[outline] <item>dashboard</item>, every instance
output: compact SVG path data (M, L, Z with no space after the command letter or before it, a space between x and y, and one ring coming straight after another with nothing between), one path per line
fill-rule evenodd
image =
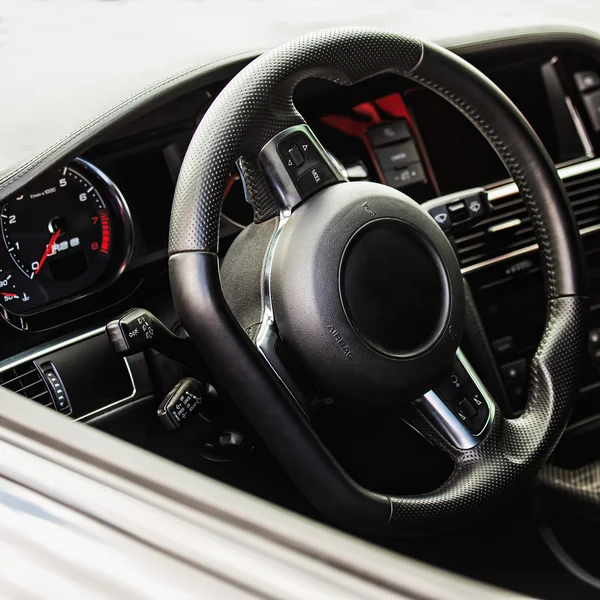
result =
M0 313L5 334L0 360L10 365L10 357L81 330L99 327L126 309L170 297L167 267L168 227L173 194L183 158L196 126L227 81L226 77L178 95L110 131L71 160L53 166L6 197L0 208ZM296 89L296 106L350 180L375 180L400 189L419 202L478 186L488 189L494 212L474 227L461 226L461 214L447 216L458 225L448 233L478 306L508 392L511 411L517 414L523 407L528 366L546 315L529 308L542 306L542 278L529 218L502 162L470 122L434 93L396 76L386 74L348 88L315 78L304 82ZM600 63L581 46L544 41L524 48L517 38L513 43L467 50L466 57L485 73L518 105L548 150L569 193L584 238L594 293L600 302L600 158ZM237 172L233 171L225 193L219 251L223 257L232 241L253 218ZM592 346L581 395L591 397L600 383L600 332L596 346ZM579 409L584 416L595 410L591 400ZM593 321L600 331L600 313L594 312Z

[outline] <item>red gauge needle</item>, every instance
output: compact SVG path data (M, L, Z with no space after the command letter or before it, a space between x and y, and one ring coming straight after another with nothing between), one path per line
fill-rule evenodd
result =
M33 275L37 275L46 260L52 249L52 247L61 233L60 228L51 236L50 240L46 246L43 254Z

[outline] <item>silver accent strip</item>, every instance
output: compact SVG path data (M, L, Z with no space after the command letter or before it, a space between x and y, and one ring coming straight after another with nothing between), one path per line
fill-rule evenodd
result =
M594 149L580 116L578 111L574 106L570 96L566 95L565 98L565 102L585 152L585 155L589 158L594 158Z
M575 176L592 172L600 169L600 158L590 160L570 165L557 169L558 176L562 180L568 179Z
M428 212L432 209L442 206L447 206L448 204L462 202L464 205L467 199L478 198L484 203L489 201L488 193L483 187L476 187L462 190L435 198L422 203L421 208Z
M105 327L100 327L70 338L68 338L60 342L46 344L40 346L35 350L19 354L16 358L7 360L0 362L0 373L17 366L25 362L34 360L40 357L54 352L79 342L83 341L100 334L105 331Z
M335 176L338 182L343 182L347 181L331 158L328 152L321 144L308 125L303 124L290 127L282 131L267 142L260 152L258 158L258 163L272 187L281 209L292 209L299 204L302 200L294 182L287 171L278 152L278 145L281 140L294 133L301 132L305 134L319 152L322 158L322 162L326 164Z
M278 339L278 334L273 311L271 297L271 272L274 253L279 238L291 214L291 209L285 209L281 211L277 228L270 243L265 259L263 292L264 302L260 328L255 341L256 347L274 373L305 414L309 403L299 389L294 380L275 352L275 345Z
M275 345L279 338L271 300L271 269L276 246L282 232L292 213L292 209L302 201L294 183L287 171L278 152L278 142L296 132L304 133L320 153L324 162L334 174L338 182L348 181L341 171L337 160L325 150L310 128L305 124L287 128L268 141L260 152L258 161L260 166L275 192L275 197L278 202L280 211L278 224L266 254L263 276L263 309L260 328L255 341L255 346L287 391L308 418L307 411L310 403L301 391L275 351ZM245 193L247 188L240 168L240 173Z
M491 203L499 199L505 198L505 197L518 194L519 192L518 186L513 182L512 182L488 190L488 201Z
M580 175L600 170L600 158L594 159L559 168L557 169L557 173L560 179L565 180ZM519 193L517 185L513 182L487 190L488 200L493 203L495 201Z
M368 178L368 173L364 164L361 162L355 164L349 165L345 167L346 175L349 180L362 180Z
M460 272L464 275L474 272L492 265L526 254L530 253L539 249L538 244L533 244L497 257L492 258L470 266L462 268Z
M70 338L62 340L61 342L45 344L32 351L19 354L16 358L7 360L0 362L0 374L8 370L24 363L32 361L75 344L105 333L105 327L100 327ZM132 386L132 392L127 396L80 417L73 420L78 421L83 421L88 419L97 414L105 412L129 401L136 397L137 391L136 383L127 358L123 358Z
M349 179L348 172L346 168L341 162L341 161L336 158L331 152L327 151L326 151L328 156L333 163L336 167L343 178L343 179L347 180Z
M478 389L487 405L489 413L487 421L480 432L475 434L470 431L448 407L434 390L430 390L415 402L416 406L427 416L450 443L462 450L468 450L478 445L485 437L491 428L495 417L496 408L493 400L463 353L459 348L455 354Z
M499 223L491 226L487 229L488 233L495 233L507 230L513 228L517 227L523 223L520 218L516 218L510 220Z
M478 271L489 266L527 254L539 250L538 244L532 244L527 246L493 258L462 268L461 273L465 275ZM557 173L560 179L564 181L570 178L600 170L600 158L597 158L557 169ZM519 193L518 186L513 182L488 190L488 200L492 203L497 200ZM580 235L585 236L595 232L600 231L600 224L596 224L580 229Z
M464 275L471 273L495 264L526 254L539 250L538 244L533 244L517 250L487 260L461 269L461 273ZM581 229L579 234L583 237L595 232L600 231L600 223L595 225L589 226Z

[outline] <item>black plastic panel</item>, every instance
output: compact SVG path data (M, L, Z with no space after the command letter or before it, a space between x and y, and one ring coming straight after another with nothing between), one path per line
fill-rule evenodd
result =
M51 361L60 375L72 405L72 418L79 418L132 395L134 389L132 380L123 358L117 356L114 352L106 335L102 333L89 339L44 356L36 360L36 364L45 363Z

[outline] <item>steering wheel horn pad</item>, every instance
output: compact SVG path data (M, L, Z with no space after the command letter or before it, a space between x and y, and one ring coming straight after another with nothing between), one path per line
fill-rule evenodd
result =
M183 323L222 387L235 402L302 493L329 519L351 529L391 536L431 533L455 527L488 509L516 484L533 475L550 455L567 425L577 387L580 362L585 350L588 301L582 246L569 201L552 162L534 132L513 104L492 82L465 61L438 46L392 32L354 27L319 31L277 47L248 65L224 88L201 121L187 151L178 180L170 226L169 265L173 298ZM307 127L293 104L294 87L306 77L321 77L346 86L381 73L397 74L434 91L469 118L497 152L518 187L539 245L545 286L547 317L544 333L531 364L527 407L517 420L503 417L458 349L464 309L460 273L452 248L433 220L406 196L378 185L345 183L320 145L322 163L315 168L322 188L307 198L268 144L290 128ZM346 473L316 435L310 421L310 402L300 401L294 381L275 354L281 343L306 367L321 388L374 409L403 404L430 387L416 403L423 418L417 426L424 435L450 455L455 465L452 475L440 488L418 495L397 496L366 490ZM455 353L489 407L491 418L480 433L457 429L457 418L437 394L435 378ZM404 315L391 312L399 290L379 279L369 280L369 260L377 264L385 247L399 259L388 261L398 276L414 281L418 268L395 266L404 251L423 264L421 284L430 311L418 331L411 331ZM242 173L247 197L254 210L255 222L235 239L221 267L217 251L223 192L236 160ZM388 284L392 298L381 318L371 320L360 287L373 282L372 299ZM363 241L384 233L369 249ZM419 292L411 289L410 303L418 301ZM268 340L272 355L258 341Z
M448 239L431 217L403 193L378 184L352 182L327 187L296 208L287 222L275 246L271 274L271 298L277 328L283 341L311 375L321 392L337 399L384 408L397 407L402 400L412 400L429 390L446 366L450 365L458 347L464 316L464 292L459 265ZM390 294L387 304L379 300L369 305L370 294ZM392 272L379 269L382 261L388 262ZM414 270L406 263L412 259Z

